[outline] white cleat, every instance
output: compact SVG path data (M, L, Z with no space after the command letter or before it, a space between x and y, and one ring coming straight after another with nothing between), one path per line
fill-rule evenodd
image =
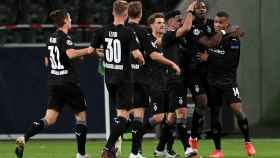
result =
M139 158L139 153L136 155L132 153L130 153L129 158Z
M156 148L154 151L154 156L157 157L161 157L165 156L165 151L158 151Z
M139 151L138 156L139 154L139 158L148 158L146 157L141 153Z
M196 151L190 147L188 147L185 152L185 157L188 158L192 158L190 157L194 156L198 155Z
M17 157L18 158L22 158L23 156L24 147L25 143L25 139L22 135L20 138L19 136L16 140L16 146L15 153Z
M172 150L170 151L165 150L165 158L178 158L179 156L176 152Z
M77 152L76 158L91 158L88 154L82 155L78 153Z
M121 152L122 142L122 137L120 136L115 144L116 156L118 158L121 156Z

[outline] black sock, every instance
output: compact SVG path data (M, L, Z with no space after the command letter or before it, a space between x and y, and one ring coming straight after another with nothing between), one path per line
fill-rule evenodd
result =
M164 121L161 126L160 135L160 136L159 142L156 149L159 151L163 151L166 144L170 137L170 126Z
M246 117L244 120L238 120L238 124L241 131L244 137L245 141L246 142L250 142L249 130L248 121Z
M175 128L172 124L172 126L169 125L169 131L168 140L166 146L167 151L172 151L175 139L175 136L173 135L175 130Z
M188 138L189 136L187 132L186 121L186 119L177 119L177 123L175 124L177 124L177 128L179 136L179 137L184 148L186 150L187 147L191 147L190 146L188 142Z
M143 125L143 119L139 118L135 118L133 122L132 123L132 131L131 129L132 135L132 148L131 152L135 155L137 155L140 149L141 145L141 141Z
M86 142L87 130L87 126L83 124L76 124L76 126L74 130L74 132L76 136L77 143L78 153L81 155L85 155L85 146Z
M120 136L122 135L126 128L126 126L127 120L125 118L121 117L117 117L117 119L116 117L112 123L111 133L107 142L105 146L105 149L108 150L112 150L112 149L114 146L116 142L119 137Z
M154 129L154 128L156 124L155 119L154 121L153 117L152 117L148 119L148 121L143 124L143 135L148 132Z
M31 128L30 126L29 128L26 132L24 136L26 142L29 141L30 137L31 137L39 133L48 126L48 124L46 120L45 119L41 119L41 120L36 121L31 124Z
M192 121L191 136L193 138L198 138L202 128L203 128L204 118L203 118L204 116L199 114L197 111L198 110L194 110Z
M133 115L129 115L129 117L127 121L126 126L125 132L130 132L130 131L132 128L132 124L134 119Z
M212 126L212 136L214 143L215 147L217 150L221 150L221 126L220 122L219 122L215 124L213 128Z

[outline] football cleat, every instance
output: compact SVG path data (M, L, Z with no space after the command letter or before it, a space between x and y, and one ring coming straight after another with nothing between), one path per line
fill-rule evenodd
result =
M197 155L198 155L196 150L195 150L190 147L188 147L185 152L185 157L187 158L191 158Z
M199 143L197 138L194 138L190 137L189 139L189 143L192 149L196 150L197 152L199 148Z
M101 155L101 158L117 158L115 152L113 151L108 150L104 149Z
M23 156L25 141L25 139L22 135L20 138L19 136L16 140L16 146L15 153L17 157L18 158L22 158Z
M87 154L83 155L82 155L78 153L76 154L76 158L91 158L90 155Z
M208 157L211 158L224 158L224 154L223 154L222 150L216 150Z
M154 151L154 156L157 157L161 157L165 156L165 151L158 151L156 148Z
M248 156L254 156L256 153L256 151L252 143L250 142L245 142L245 149L247 153Z
M165 158L178 158L179 156L174 150L168 151L169 150L165 150Z

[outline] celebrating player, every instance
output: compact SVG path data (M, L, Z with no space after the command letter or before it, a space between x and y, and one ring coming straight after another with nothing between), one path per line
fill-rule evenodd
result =
M249 131L248 120L245 114L242 109L241 99L238 87L237 78L237 71L239 63L240 53L240 43L239 39L231 34L226 34L223 38L221 42L217 47L208 49L208 53L201 53L201 59L208 62L208 75L207 79L209 84L209 106L211 106L211 126L213 133L213 138L216 149L210 157L217 158L223 158L223 153L221 149L221 125L219 119L219 114L220 108L222 104L222 98L225 97L226 104L230 106L236 116L239 127L244 137L245 143L245 149L249 157L250 156L254 156L256 152L253 145L250 140ZM229 14L225 12L218 12L214 19L214 27L216 32L226 30L230 27L230 23Z
M88 55L93 52L93 48L74 49L74 45L72 40L68 33L71 28L71 18L69 13L64 10L55 10L50 13L50 18L53 22L57 29L54 33L52 33L48 39L47 46L48 52L47 57L46 64L48 68L48 90L49 94L48 99L48 107L45 116L41 119L33 122L31 126L24 135L16 139L16 148L15 152L18 158L22 158L23 156L24 146L26 142L28 142L31 137L37 134L46 128L54 124L56 121L65 104L69 105L74 112L75 117L76 121L76 126L74 130L77 140L78 152L76 158L84 158L88 157L85 153L85 149L87 130L86 112L87 106L82 92L80 86L79 81L79 77L76 71L73 66L73 59Z

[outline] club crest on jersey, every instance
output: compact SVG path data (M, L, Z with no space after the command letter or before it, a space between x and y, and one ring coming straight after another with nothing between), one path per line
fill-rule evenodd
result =
M153 107L154 111L157 111L158 107L157 108L157 103L153 103Z
M193 32L193 34L197 36L198 35L200 34L200 30L198 29L194 29Z
M66 44L70 46L74 44L73 43L71 40L67 40L66 43Z

